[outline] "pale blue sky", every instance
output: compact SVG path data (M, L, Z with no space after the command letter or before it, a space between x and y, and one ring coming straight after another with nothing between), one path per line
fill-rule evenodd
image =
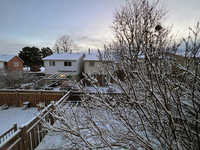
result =
M125 0L0 0L0 53L17 54L24 46L35 46L39 48L46 47L52 48L57 38L58 38L66 34L75 39L78 46L79 51L87 51L88 48L95 49L102 49L105 42L110 40L111 36L111 31L109 27L112 23L113 11L122 4L125 3ZM175 32L179 31L179 37L183 36L188 34L188 26L193 27L200 19L200 0L161 0L161 4L163 1L170 10L165 25L174 25L173 30Z

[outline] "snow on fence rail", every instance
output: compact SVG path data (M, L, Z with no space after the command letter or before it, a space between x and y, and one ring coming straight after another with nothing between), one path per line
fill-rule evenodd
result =
M34 150L39 144L45 136L47 132L47 131L43 129L42 125L39 118L36 116L26 124L20 126L19 128L20 129L15 132L3 142L0 146L0 150ZM50 111L51 113L54 109L52 104L50 104L44 109L39 113L42 113L43 117L52 124L54 123L53 117L51 116ZM70 91L62 97L57 103L57 104L61 104L65 101L67 101L70 99L71 91ZM8 132L7 130L6 132Z

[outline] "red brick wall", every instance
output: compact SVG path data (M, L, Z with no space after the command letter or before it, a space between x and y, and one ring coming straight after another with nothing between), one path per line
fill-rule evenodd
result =
M21 60L16 56L14 57L7 63L7 67L12 69L13 71L20 70L22 71L23 69L23 64ZM14 64L14 62L18 62L19 66L15 67Z

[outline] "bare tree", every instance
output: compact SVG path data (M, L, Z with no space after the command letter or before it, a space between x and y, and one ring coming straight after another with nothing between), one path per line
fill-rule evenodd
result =
M0 83L0 88L5 88L12 89L19 88L23 82L23 72L21 71L11 71L8 69L5 70L3 67L1 70L0 68L0 76L1 80Z
M177 43L169 36L170 30L162 25L162 19L165 14L163 7L159 7L158 2L154 3L150 3L146 0L139 1L133 0L127 1L127 5L121 7L121 9L117 10L114 16L114 23L112 27L116 37L115 46L117 48L114 52L119 56L117 65L115 62L107 63L113 56L113 52L108 47L103 54L99 51L99 59L103 62L103 66L116 83L113 86L120 89L122 93L110 94L105 92L98 84L97 80L89 75L84 75L86 80L90 82L96 90L96 93L89 93L83 85L79 83L78 87L82 94L81 106L69 104L64 107L63 106L54 104L55 110L51 113L56 121L52 126L41 117L44 126L53 131L65 131L65 146L69 148L96 149L142 149L200 149L200 140L199 136L200 124L200 91L200 80L198 72L199 70L199 56L200 46L199 35L200 29L198 23L194 30L190 28L190 34L187 39L183 39L182 43L185 47L184 54L181 61L186 61L186 66L182 65L177 54L181 43ZM116 70L120 70L124 74L123 79L119 78Z
M63 35L63 36L57 39L53 47L55 53L58 52L56 53L63 52L71 52L77 50L77 45L71 37L67 35Z

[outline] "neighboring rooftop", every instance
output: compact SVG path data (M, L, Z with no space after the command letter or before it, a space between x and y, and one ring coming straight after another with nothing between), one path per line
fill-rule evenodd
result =
M42 59L43 60L75 60L79 59L83 54L84 56L84 53L75 53L64 52L60 53L55 53Z
M7 62L11 60L15 55L11 54L0 54L0 61L2 61Z
M97 53L93 53L89 54L86 54L85 58L82 60L87 61L102 61L98 59L100 58L98 56L100 55ZM110 55L110 57L108 58L101 58L105 61L116 61L116 57L115 59L114 55Z
M99 54L93 53L91 54L87 54L83 60L88 61L99 61L99 58L96 56Z

